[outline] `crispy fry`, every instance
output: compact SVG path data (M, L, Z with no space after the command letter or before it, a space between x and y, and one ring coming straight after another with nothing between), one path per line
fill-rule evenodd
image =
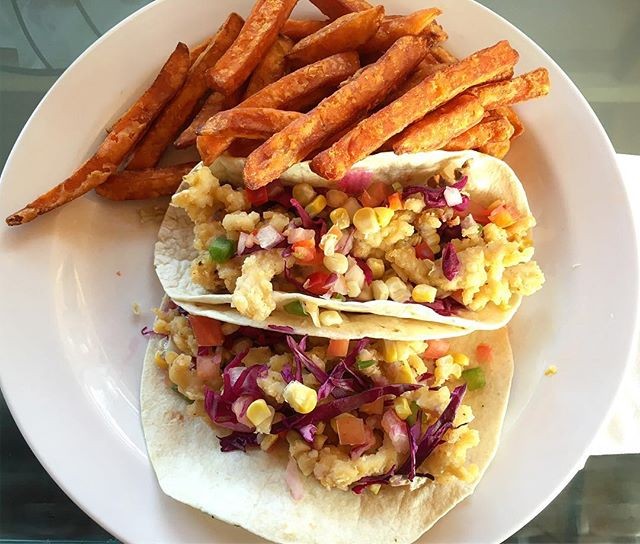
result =
M117 201L130 200L144 200L174 194L181 182L183 177L197 165L196 161L162 168L135 171L125 171L112 175L109 180L96 188L96 192L101 196L108 199Z
M310 0L320 11L331 19L335 19L349 13L371 9L373 6L364 0Z
M477 148L477 151L493 156L500 159L503 159L509 151L511 146L510 140L503 140L505 141L490 142L484 145Z
M24 224L47 212L77 198L106 181L117 169L143 135L149 126L184 83L190 66L188 46L180 42L175 50L164 65L155 80L147 90L114 125L94 155L68 178L58 185L6 219L7 224L11 226Z
M399 154L439 149L452 139L463 133L481 121L484 113L484 109L478 100L471 95L462 94L429 113L420 120L408 127L393 139L393 151Z
M416 86L427 77L445 68L446 64L432 64L423 60L416 68L414 72L392 93L387 97L383 103L385 105L390 103L397 99Z
M314 108L322 100L332 94L335 90L336 86L331 86L317 89L303 96L296 98L285 104L287 110L291 111L306 112Z
M190 49L190 64L192 65L196 62L198 58L207 48L215 36L209 36L201 42L195 46Z
M448 39L448 35L441 25L434 21L426 28L422 35L430 40L435 44L439 42L443 42Z
M328 138L353 122L358 116L374 107L384 99L398 81L402 80L422 59L427 49L425 40L418 37L408 36L401 38L375 63L365 68L358 77L340 88L302 118L294 122L272 137L248 157L244 169L244 177L247 187L255 189L270 183L289 167L299 161Z
M418 35L425 31L437 16L441 14L441 10L437 8L427 8L413 13L409 15L395 18L385 18L374 36L359 49L365 54L384 51L390 47L399 37L407 35Z
M506 81L482 85L470 90L481 102L486 109L493 109L499 106L504 106L524 101L549 94L550 86L548 71L544 68L539 68L531 72L522 75L508 81Z
M287 55L292 64L298 66L305 65L334 54L355 49L369 41L376 33L382 21L384 9L381 5L368 10L351 13L338 18L315 33L303 39L296 44Z
M182 127L190 118L199 102L208 90L204 76L207 69L215 64L231 44L239 33L243 24L243 19L233 12L222 25L209 45L189 71L185 84L163 111L139 144L127 166L131 170L137 170L149 168L156 166L162 154L178 134Z
M281 30L281 33L296 42L324 28L330 21L326 20L304 20L288 19L285 23Z
M251 139L264 139L281 130L289 124L303 116L304 114L297 112L279 110L271 108L235 108L217 114L210 118L202 127L199 132L200 135L227 135Z
M337 84L357 71L359 67L359 60L356 52L348 52L335 55L306 66L285 76L276 82L264 88L242 102L238 107L266 107L279 109L293 101L314 92L318 89ZM233 139L228 137L220 137L209 135L206 142L197 146L208 150L206 163L210 164L209 160L218 156L229 146Z
M493 110L498 114L506 118L514 128L514 132L510 139L513 140L520 136L525 131L524 126L518 115L516 113L511 107L500 107Z
M243 28L233 44L218 61L207 73L210 87L215 90L227 95L231 94L245 82L259 63L265 53L275 42L282 27L289 16L297 0L257 0Z
M506 118L502 117L489 117L456 137L451 139L444 147L445 150L454 151L474 149L493 141L498 141L509 140L515 130Z
M288 38L280 35L276 41L267 52L251 76L244 97L247 98L266 86L280 79L286 72L286 65L285 58L293 46L293 42Z
M179 136L174 142L174 146L178 149L183 149L195 144L197 135L197 130L213 115L224 109L225 98L221 93L212 92L206 100L199 111L189 125Z
M265 142L261 140L244 139L240 138L233 141L230 145L227 151L228 154L234 157L241 157L246 158L252 152Z
M430 51L439 63L448 64L452 64L459 61L459 59L451 53L444 47L440 45L435 45Z
M400 98L376 112L358 124L356 128L343 137L330 148L317 155L311 164L313 171L325 178L333 180L340 179L354 163L370 154L380 147L390 138L437 107L447 102L473 85L477 85L512 67L518 59L518 53L504 40L489 48L480 51L426 78Z

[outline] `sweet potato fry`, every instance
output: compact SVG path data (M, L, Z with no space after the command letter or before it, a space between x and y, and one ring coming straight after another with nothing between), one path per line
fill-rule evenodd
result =
M238 89L249 77L261 60L264 54L275 42L282 27L288 18L298 0L257 0L240 33L232 45L218 61L208 72L209 85L212 89L228 95Z
M265 142L261 140L244 139L240 138L233 141L230 145L227 151L228 154L234 157L241 157L246 158L252 152Z
M128 170L137 170L149 168L156 166L164 150L170 145L181 129L190 118L199 102L208 90L205 79L205 73L208 68L214 65L232 43L242 28L243 20L239 15L232 13L222 25L209 45L189 71L185 84L163 111L139 144L127 166Z
M505 106L542 96L549 94L550 86L548 71L544 68L539 68L531 72L522 75L507 81L481 85L469 91L477 97L486 109L493 109L499 106Z
M426 38L432 40L434 44L448 40L448 35L441 25L434 21L426 28L422 34Z
M281 130L291 123L304 115L298 112L286 111L269 108L236 108L215 114L200 128L199 135L225 135L250 139L264 139Z
M516 113L511 107L499 107L494 110L497 114L502 116L506 118L514 128L514 132L510 139L513 140L521 135L525 131L524 126L518 115Z
M365 0L310 0L320 11L331 19L335 19L349 13L370 9L374 7Z
M496 158L503 159L509 151L511 146L510 140L503 140L505 141L491 142L477 148L479 152L496 157Z
M351 13L338 18L315 33L301 40L292 48L287 57L294 66L300 66L311 63L336 53L353 50L369 41L376 33L382 21L384 9L381 5L368 10Z
M354 73L359 69L359 60L356 52L348 52L335 55L306 66L284 77L259 91L239 104L238 108L251 107L265 107L279 109L293 101L328 86L336 85ZM210 160L220 155L232 142L233 138L209 135L198 147L207 150L207 155L205 163L210 164Z
M270 183L289 167L299 161L319 146L328 138L353 122L358 116L378 105L392 89L397 82L402 80L422 59L426 53L427 45L423 38L410 36L400 38L376 63L367 67L354 79L339 89L299 120L292 123L272 137L248 157L244 170L244 179L248 188L256 189Z
M427 77L445 68L446 64L432 64L423 60L416 68L414 72L394 91L387 97L383 103L385 105L390 103L397 99L416 86Z
M98 148L95 154L68 178L58 185L6 219L7 224L11 226L20 225L31 221L41 215L77 198L106 181L117 169L147 130L149 126L184 83L190 64L188 47L180 42L175 50L164 65L155 80L147 90L114 125Z
M489 48L479 51L457 63L448 66L425 79L397 100L379 110L361 122L350 132L328 149L317 155L311 163L312 170L326 179L336 180L341 178L354 163L378 149L390 138L437 107L447 102L470 87L481 83L514 66L518 58L518 53L504 40Z
M209 36L197 45L190 48L190 62L192 66L195 63L199 57L207 48L215 36Z
M515 130L506 118L502 117L488 117L481 122L454 138L444 145L444 149L450 151L456 151L474 149L493 141L500 141L509 140Z
M444 47L440 45L435 45L437 46L432 47L431 52L439 63L448 64L452 64L459 61L459 59L451 53Z
M174 143L174 147L178 149L183 149L195 144L197 135L197 130L213 115L224 109L225 97L221 94L213 91L206 100L199 111L189 125L179 136Z
M374 36L359 49L364 54L379 52L387 50L399 37L407 35L418 35L425 31L437 16L441 14L441 10L437 8L427 8L413 13L409 15L395 18L387 18L382 22Z
M303 96L294 99L285 104L284 103L285 109L289 111L306 112L314 108L322 100L335 92L336 86L331 86L317 89Z
M261 89L279 79L286 73L286 62L285 58L293 46L292 40L284 36L279 36L275 43L270 48L254 71L250 78L244 97L246 98L254 94Z
M295 42L300 40L320 30L327 25L331 21L325 20L304 20L288 19L285 23L281 30L281 34L288 37Z
M162 168L135 171L125 171L112 175L109 180L96 188L96 192L101 196L108 199L117 201L130 200L144 200L174 194L185 175L197 165L196 161Z
M399 154L433 150L439 149L452 139L463 133L481 121L484 113L484 109L478 100L471 95L462 94L429 113L420 120L408 127L394 138L392 145L394 152Z

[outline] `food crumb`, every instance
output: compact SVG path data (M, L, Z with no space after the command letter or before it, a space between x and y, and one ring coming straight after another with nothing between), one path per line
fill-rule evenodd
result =
M547 376L552 376L556 374L557 374L558 370L556 366L554 365L549 365L545 371L544 374Z
M147 207L138 209L138 214L140 219L140 223L143 224L152 221L157 221L161 220L164 216L166 211L164 207L157 205Z
M116 271L116 275L120 277L122 276L122 273L120 271Z
M581 263L576 263L572 265L572 269L576 269L582 266Z
M134 315L140 315L141 313L141 309L140 305L136 302L135 302L133 303L132 304L132 311Z

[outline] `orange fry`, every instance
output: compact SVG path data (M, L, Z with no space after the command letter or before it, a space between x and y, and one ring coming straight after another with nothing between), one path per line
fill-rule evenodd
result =
M379 110L359 123L356 127L328 149L319 154L312 160L311 167L314 172L327 179L336 180L341 178L353 164L378 149L390 138L437 107L447 102L470 87L482 83L515 65L519 54L504 40L491 47L478 52L429 76L400 98Z
M490 142L484 145L477 148L479 152L496 157L496 158L503 159L509 151L511 146L510 140L503 140L505 141Z
M445 150L452 151L456 151L474 149L493 141L500 141L509 140L514 131L513 127L505 117L489 117L478 124L470 128L456 137L451 139L444 147Z
M196 166L197 162L192 162L161 168L136 171L125 171L112 175L109 180L96 188L96 192L101 196L108 199L117 201L130 200L144 200L174 194L181 182L183 177Z
M168 147L191 116L198 103L207 92L207 87L204 75L207 69L215 64L239 33L244 21L239 15L232 13L220 28L210 44L189 71L185 84L160 115L134 152L126 168L132 170L140 170L156 166L164 150Z
M359 60L356 52L348 52L335 55L306 66L285 76L279 80L262 89L238 105L239 108L250 107L265 107L279 109L293 101L309 95L318 90L332 85L336 85L357 71L359 67ZM217 157L213 151L217 151L221 155L234 139L227 137L208 135L206 144L197 146L208 150L206 163L210 164L210 160Z
M452 139L463 133L481 121L484 113L483 107L475 97L467 94L462 94L429 113L420 120L408 127L393 139L393 149L395 153L399 154L433 150L439 149Z
M240 33L232 45L207 73L211 88L225 95L229 95L239 88L249 77L261 60L265 53L275 42L282 27L288 18L298 0L257 0Z
M459 61L459 59L447 50L447 49L440 45L435 45L437 46L432 47L431 52L439 63L448 64L452 64Z
M412 74L392 93L387 97L383 103L386 105L397 99L416 86L427 77L446 67L446 65L437 63L432 64L423 60L416 68Z
M213 36L209 36L201 42L195 46L190 49L190 64L192 65L196 62L199 57L207 48L213 39Z
M441 25L434 21L428 26L422 34L425 37L433 41L434 44L448 40L448 35Z
M240 138L233 141L230 145L227 151L230 156L235 157L241 157L246 158L252 152L265 142L262 140L244 139Z
M13 226L26 223L41 215L77 198L106 181L116 170L147 130L149 126L184 83L190 66L188 46L180 42L175 50L164 65L155 80L147 90L114 125L94 155L68 178L58 185L6 219L8 225Z
M315 33L299 41L287 55L292 64L298 66L304 65L337 53L356 49L370 40L378 30L384 14L384 9L381 5L368 10L351 13L338 18Z
M437 8L427 8L402 17L388 18L384 20L375 34L368 42L363 45L360 49L364 54L384 51L390 47L399 37L407 35L419 35L432 23L437 16L441 14L441 10Z
M179 136L174 142L174 146L178 149L183 149L195 144L197 135L197 130L213 115L224 109L225 98L222 94L213 92L208 97L190 124Z
M288 38L284 36L279 36L275 43L271 47L264 56L260 63L256 68L250 78L244 97L246 98L254 94L261 89L281 78L286 72L286 56L293 46L293 42Z
M320 11L331 19L335 19L349 13L371 9L373 6L365 0L310 0Z
M285 23L281 30L281 33L296 42L320 30L327 25L331 21L323 20L304 20L288 19Z
M268 184L288 168L301 160L328 138L353 122L359 115L373 108L421 61L427 50L427 45L423 38L408 36L401 38L375 63L366 67L359 75L343 86L300 119L292 123L271 138L249 156L244 167L244 177L247 188L256 189Z
M326 87L317 89L307 94L294 99L285 104L287 111L307 112L317 106L319 102L333 93L336 86Z
M494 110L497 114L502 116L506 118L514 128L514 132L510 139L513 140L521 135L525 131L524 126L522 122L519 117L511 107L499 107Z
M549 93L550 85L548 71L544 68L539 68L531 72L522 75L507 81L500 82L483 85L470 90L480 101L486 109L493 109L498 106L504 106L546 95Z

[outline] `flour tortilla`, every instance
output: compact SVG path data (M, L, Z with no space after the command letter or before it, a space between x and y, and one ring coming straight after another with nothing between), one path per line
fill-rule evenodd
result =
M188 415L186 401L167 386L164 372L156 366L153 359L161 340L151 340L145 360L141 390L141 407L143 427L149 456L162 489L167 495L228 523L234 524L275 542L315 544L353 544L377 542L409 543L414 541L459 502L472 493L477 483L470 484L455 480L441 484L428 482L413 491L405 487L383 487L377 496L367 492L362 494L324 489L314 478L303 478L304 496L299 502L292 499L284 478L287 456L285 449L267 454L257 451L221 453L214 431L201 419ZM480 432L480 445L468 451L468 462L477 464L483 474L495 453L507 404L513 369L513 360L506 329L477 332L451 341L452 349L470 355L472 366L477 366L475 347L483 341L493 346L494 362L484 366L487 383L483 389L466 393L463 403L471 405L475 416L472 426Z
M370 156L354 166L373 172L374 180L391 184L397 182L403 185L421 185L435 173L463 166L466 161L471 160L469 180L465 188L471 195L472 200L485 208L498 199L502 199L516 209L519 215L530 215L530 211L524 188L511 168L501 160L472 151L456 152L433 151L435 152L400 155L382 153ZM155 251L155 265L157 274L167 294L176 301L215 305L232 303L232 294L212 294L191 281L190 270L192 260L198 255L193 248L193 224L185 211L170 205L160 229ZM381 316L380 323L398 318L414 319L457 326L473 330L492 330L505 326L515 313L521 302L521 295L513 295L507 311L491 303L479 312L463 309L454 316L444 316L423 305L375 300L366 302L329 300L301 293L274 291L273 296L278 308L294 300L312 302L322 307L344 312L365 313ZM241 186L244 159L223 156L209 167L218 180ZM286 185L294 185L303 181L317 187L328 187L336 185L311 172L308 161L294 165L279 178Z

